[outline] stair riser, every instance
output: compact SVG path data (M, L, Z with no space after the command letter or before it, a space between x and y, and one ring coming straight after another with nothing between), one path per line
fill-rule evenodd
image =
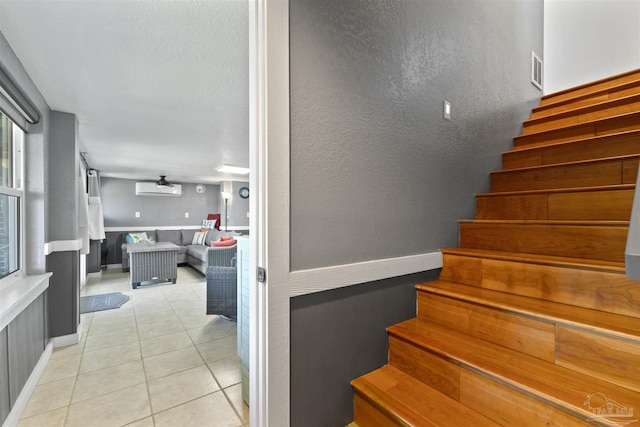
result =
M607 135L622 132L640 130L640 112L619 117L614 117L600 120L596 122L586 123L566 128L562 128L539 133L518 136L513 139L515 148L529 147L554 143L564 142L603 135Z
M534 395L528 395L522 390L508 389L512 394L500 392L501 384L496 383L494 379L471 373L466 366L459 366L458 362L434 354L427 350L419 348L397 337L389 336L389 364L410 374L429 386L460 402L490 419L502 425L525 426L537 426L541 425L560 426L588 425L583 421L587 416L579 414L577 418L554 408ZM423 379L416 376L415 372L425 371L424 357L430 360L439 359L439 365L449 365L451 369L440 369ZM458 397L453 397L448 394L452 384L456 384L458 388ZM523 421L523 416L530 413L535 414L533 418ZM396 360L402 360L402 368L396 365ZM492 399L499 401L486 405ZM514 400L520 405L513 405ZM501 397L504 401L499 403ZM492 406L501 406L497 408Z
M632 189L627 190L595 191L525 195L503 196L478 196L476 200L476 218L482 220L610 220L629 221L634 193Z
M622 338L615 334L595 333L588 330L571 328L561 324L552 324L542 319L523 317L517 313L421 291L418 295L418 318L432 322L520 352L565 367L640 391L640 342Z
M601 91L615 90L616 86L628 84L635 85L640 84L640 71L634 69L634 71L609 78L576 88L554 94L546 95L541 99L540 106L545 106L554 103L570 100L577 97L586 96L593 93Z
M596 159L602 159L621 156L640 154L640 132L634 132L587 140L546 146L533 149L509 151L503 154L503 169L513 169L565 163Z
M376 426L383 427L405 427L406 425L397 421L382 410L363 395L356 390L354 396L354 421L358 427Z
M586 415L578 415L574 417L540 401L518 392L511 388L466 369L461 369L461 391L460 402L487 417L503 425L510 425L524 427L551 426L560 427L581 427L594 424L586 424Z
M635 184L637 176L638 158L623 159L564 165L518 170L506 170L491 173L491 192L509 192L554 189L567 189L626 184Z
M640 318L640 287L637 282L628 279L622 274L522 263L445 254L440 279L528 297L534 298Z
M640 342L626 341L613 337L595 334L588 331L561 327L557 327L556 364L621 385L636 391L640 391Z
M504 311L500 311L474 304L425 292L418 292L418 317L431 322L463 332L481 339L551 362L555 361L555 327L551 324Z
M389 365L390 365L405 372L425 384L439 391L449 397L455 400L459 400L459 367L456 363L446 360L439 356L413 345L406 341L393 336L389 336Z
M544 106L533 108L530 118L534 119L551 116L566 111L571 110L625 97L631 96L640 93L640 81L631 82L619 87L613 88L605 92L600 92L578 98L570 102L563 103L553 106Z
M549 116L543 119L538 119L530 120L524 123L523 135L546 131L579 124L614 116L636 112L640 111L640 101L631 99L632 100L614 100L599 108L596 106L572 113L560 114L556 116Z
M557 256L565 256L569 254L576 258L595 259L609 261L623 262L628 227L622 226L573 226L533 224L485 223L460 223L460 248L467 248Z

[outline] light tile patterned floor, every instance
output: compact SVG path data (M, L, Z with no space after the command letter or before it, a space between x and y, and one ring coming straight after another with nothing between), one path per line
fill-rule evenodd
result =
M177 284L165 283L145 285L135 290L130 289L128 273L104 272L99 279L91 279L81 294L86 295L119 292L130 296L130 300L120 308L81 315L84 332L81 343L55 350L19 423L19 427L70 426L94 427L105 426L173 427L188 426L240 427L249 425L248 407L242 402L240 362L236 354L236 324L216 316L205 316L206 281L202 275L189 267L179 267Z

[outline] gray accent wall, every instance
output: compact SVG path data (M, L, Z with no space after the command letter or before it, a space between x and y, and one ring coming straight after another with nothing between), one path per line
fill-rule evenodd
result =
M209 213L220 213L219 199L220 195L220 185L206 185L206 191L202 195L195 191L196 184L188 183L182 183L182 196L178 197L158 196L135 196L135 180L102 177L100 190L104 217L105 227L135 227L158 226L174 226L178 229L182 226L199 226ZM135 218L135 212L140 212L140 218ZM189 218L185 218L185 212L189 212Z
M79 148L78 139L78 121L74 114L52 111L49 128L51 145L52 149L50 155L51 166L49 174L50 190L49 212L50 234L50 241L74 240L78 238L78 219L77 182L79 170L78 157Z
M290 0L291 162L291 267L293 271L431 252L458 244L458 220L474 217L474 194L489 191L489 172L501 166L500 152L508 150L532 108L538 104L541 92L530 83L530 51L543 55L543 0L511 1L442 0L421 1ZM443 100L451 102L452 120L443 120Z
M416 316L416 294L414 285L436 279L440 270L427 272L405 276L293 298L291 302L291 426L345 426L353 420L353 393L349 381L386 364L388 351L386 327Z
M501 152L512 148L512 138L521 133L522 123L539 102L541 92L530 83L531 50L543 56L543 0L511 1L439 0L422 1L290 0L291 164L291 269L295 271L432 252L458 244L458 220L475 217L475 194L490 191L489 172L501 168ZM343 426L353 421L353 394L348 382L387 363L387 326L415 315L415 283L438 278L439 270L291 298L291 426ZM443 100L451 102L451 120L443 119Z

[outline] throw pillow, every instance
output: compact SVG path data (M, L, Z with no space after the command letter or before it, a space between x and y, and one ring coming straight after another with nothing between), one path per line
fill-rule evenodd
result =
M208 220L216 220L216 224L214 228L217 230L221 229L220 228L221 214L217 213L219 214L208 214L207 219Z
M138 243L142 241L148 241L148 237L145 231L140 233L130 233L133 240L133 243Z
M193 245L204 245L205 243L208 232L195 232L192 242Z
M204 228L204 227L199 230L202 232L207 232L211 230L211 228Z
M125 243L130 244L134 243L133 237L132 237L130 233L127 233L125 237Z
M220 241L225 241L232 240L232 237L227 236L226 237L222 237L221 236Z
M212 247L221 247L232 246L236 244L238 242L234 239L229 239L231 240L213 241L210 242L210 243Z
M202 221L202 227L211 229L216 228L216 222L218 222L214 219L210 220L208 219L206 219Z

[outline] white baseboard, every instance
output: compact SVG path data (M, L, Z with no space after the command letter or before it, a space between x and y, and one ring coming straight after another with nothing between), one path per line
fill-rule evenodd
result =
M39 360L24 386L3 425L3 427L13 427L17 426L22 415L51 357L54 348L54 344L53 340L50 340Z
M55 348L63 347L79 343L82 337L83 329L82 322L79 323L76 333L62 336L54 337L52 339Z

